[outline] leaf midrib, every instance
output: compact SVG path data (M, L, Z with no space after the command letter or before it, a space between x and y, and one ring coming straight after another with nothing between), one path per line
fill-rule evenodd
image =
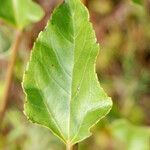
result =
M68 127L68 142L67 140L68 144L71 144L70 140L70 136L71 122L71 105L72 93L72 89L73 77L74 67L75 53L75 34L74 19L75 11L73 12L71 11L72 24L73 30L73 66L72 71L71 86L71 93L69 101L69 112Z
M74 96L72 90L73 86L72 88L73 82L74 68L76 67L74 67L77 61L75 62L74 63L75 59L75 51L76 39L78 38L77 34L78 36L78 31L76 36L75 34L75 25L74 27L75 23L74 24L75 17L74 19L75 15L76 6L75 4L74 11L71 11L71 15L73 26L72 24L73 30L73 59L74 57L73 62L72 74L71 83L71 96L69 102L69 119L68 123L69 123L68 127L69 125L68 130L68 144L73 144L72 142L77 136L81 127L82 123L84 119L82 120L78 130L77 132L72 139L70 139L71 137L70 138L71 123L71 110L70 112L71 108L71 101L74 100L77 94L78 90L74 93L76 94ZM80 82L79 88L81 87L85 72L86 72L87 65L90 58L90 55L93 49L91 47L91 51L89 53L88 60L87 58L86 64L84 68L83 74ZM86 39L85 37L84 42L85 44ZM80 55L78 58L79 60ZM71 7L70 9L72 10ZM84 50L84 45L83 48ZM82 6L82 3L81 4Z

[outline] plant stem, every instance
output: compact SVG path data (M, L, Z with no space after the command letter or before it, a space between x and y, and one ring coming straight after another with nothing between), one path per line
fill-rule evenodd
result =
M67 144L66 150L78 150L78 143L73 146L69 144Z
M66 150L72 150L72 146L68 145L66 145Z
M78 150L78 143L73 146L73 150Z
M0 107L0 125L4 117L7 106L9 96L12 82L13 77L13 73L16 60L17 54L21 40L22 33L21 31L17 31L16 34L16 36L13 44L11 48L11 51L12 55L11 53L10 63L8 67L8 69L6 75L6 83L3 96L2 99Z

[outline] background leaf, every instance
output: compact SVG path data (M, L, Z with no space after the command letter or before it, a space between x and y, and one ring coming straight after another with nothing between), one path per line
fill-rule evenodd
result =
M48 129L40 127L41 126L31 124L29 121L28 122L22 112L19 111L14 107L7 111L4 121L2 124L2 131L6 126L7 128L11 127L11 131L5 137L2 133L1 131L0 136L0 150L6 149L13 150L19 150L17 149L24 150L35 150L33 149L40 150L64 150L64 145L50 133ZM42 141L41 139L42 136ZM36 144L39 143L41 144Z
M15 26L20 29L22 29L28 25L32 22L36 22L40 20L43 16L43 11L40 6L39 6L34 2L31 1L33 0L0 0L0 18L1 18L5 21Z
M141 150L147 150L149 149L150 135L150 129L147 127L140 127L133 125L129 122L126 120L125 120L122 119L114 121L111 125L111 131L114 138L118 140L118 143L116 140L116 150L122 150L123 147L123 150L136 150L134 149Z
M46 126L51 129L51 131L65 142L65 143L74 144L84 139L90 135L89 129L100 119L102 118L110 111L112 103L110 99L99 85L95 72L95 63L99 48L98 44L96 44L95 35L89 20L88 13L84 6L78 1L73 0L71 1L68 0L55 10L50 21L47 26L44 32L40 34L40 35L34 46L28 68L25 73L23 85L27 95L27 99L25 107L25 111L30 120L39 124Z

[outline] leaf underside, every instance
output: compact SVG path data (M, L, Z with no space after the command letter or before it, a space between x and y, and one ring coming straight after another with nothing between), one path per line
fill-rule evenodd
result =
M1 18L8 23L20 29L22 29L24 28L32 22L36 22L40 20L43 16L43 11L39 5L38 5L34 2L31 1L33 0L0 0L0 18Z
M25 106L25 113L31 121L48 127L53 133L66 143L74 144L86 138L91 135L89 129L98 121L102 118L110 111L112 104L111 99L106 94L100 86L95 71L95 64L99 49L99 46L96 42L95 34L89 21L88 11L79 0L67 0L55 10L46 28L39 36L33 48L31 58L24 76L23 86L27 99Z

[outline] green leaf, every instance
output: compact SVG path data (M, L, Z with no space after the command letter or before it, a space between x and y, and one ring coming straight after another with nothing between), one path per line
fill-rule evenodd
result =
M39 5L38 5L34 2L31 1L33 0L0 0L0 18L1 18L8 23L9 23L15 26L20 29L22 29L24 28L32 22L36 22L40 20L43 16L44 15L43 11Z
M141 127L133 125L129 122L126 120L121 119L112 123L110 129L111 127L112 136L113 134L113 139L118 139L116 140L120 142L114 142L117 143L116 148L116 150L148 150L149 148L150 132L150 128L146 127ZM125 149L122 149L123 148Z
M54 11L51 19L46 28L39 36L34 46L29 64L24 77L23 85L27 98L25 106L25 112L29 119L36 123L46 126L56 135L64 141L65 143L74 144L86 138L92 134L88 131L93 125L107 114L110 110L113 103L100 86L95 71L95 64L99 49L99 46L96 42L95 34L89 21L89 18L87 10L79 0L67 0Z

